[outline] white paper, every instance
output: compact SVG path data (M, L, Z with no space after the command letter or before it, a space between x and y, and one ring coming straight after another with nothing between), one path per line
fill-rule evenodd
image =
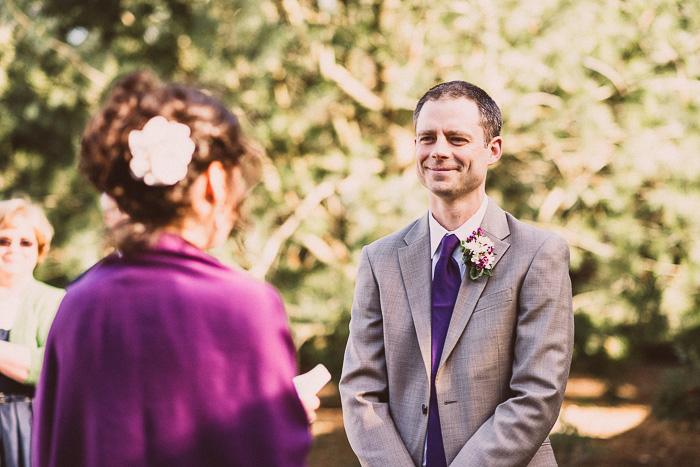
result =
M323 364L319 364L311 370L303 374L297 376L292 379L298 392L317 394L331 379L331 375L327 369Z

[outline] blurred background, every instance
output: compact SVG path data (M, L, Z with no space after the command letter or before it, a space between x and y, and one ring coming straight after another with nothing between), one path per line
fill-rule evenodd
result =
M147 67L164 79L201 85L235 109L246 131L267 152L263 179L247 203L255 223L244 236L213 252L222 261L273 283L283 294L303 371L322 361L335 377L324 391L311 466L358 465L346 442L335 384L340 374L360 247L407 224L427 210L427 195L414 176L412 111L419 96L436 83L459 78L481 86L494 97L504 113L504 156L488 177L487 193L520 219L564 235L571 247L576 336L573 367L566 402L551 439L561 465L700 465L700 140L700 2L677 0L160 0L2 0L0 7L0 197L27 195L44 206L57 232L49 260L36 272L39 279L62 287L105 254L98 196L76 170L81 130L118 76Z

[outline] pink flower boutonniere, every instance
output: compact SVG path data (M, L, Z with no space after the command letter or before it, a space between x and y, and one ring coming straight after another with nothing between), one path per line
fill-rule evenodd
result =
M463 263L469 266L469 275L472 280L476 280L484 274L488 276L493 276L492 267L494 263L493 243L491 239L484 235L482 229L480 228L475 231L465 240L461 242L461 251L463 254Z

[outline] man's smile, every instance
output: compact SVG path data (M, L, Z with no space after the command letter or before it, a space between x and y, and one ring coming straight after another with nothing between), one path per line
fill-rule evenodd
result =
M435 166L437 167L424 166L427 170L439 172L454 171L458 171L460 167L451 167Z

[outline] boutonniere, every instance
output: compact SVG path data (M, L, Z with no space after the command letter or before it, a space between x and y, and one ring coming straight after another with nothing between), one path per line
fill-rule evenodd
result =
M463 254L463 261L469 268L469 275L472 280L476 280L484 274L488 276L493 276L492 267L494 263L493 243L491 239L483 234L482 228L480 228L475 231L465 240L461 242L460 250Z

